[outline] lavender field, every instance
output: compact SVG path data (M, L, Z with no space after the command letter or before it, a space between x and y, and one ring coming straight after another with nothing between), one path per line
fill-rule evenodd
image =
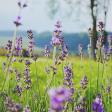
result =
M50 41L49 38L45 44L45 48L40 48L37 43L39 39L34 36L35 31L31 29L27 29L26 32L27 35L20 35L19 33L24 22L21 21L24 15L22 15L29 5L27 0L17 0L17 6L19 10L16 19L13 21L14 27L12 38L7 37L7 41L2 38L0 42L1 43L0 52L0 112L112 112L112 37L111 33L106 32L105 25L104 21L99 21L96 24L96 28L89 28L88 33L88 40L86 40L87 45L80 43L76 42L74 43L79 45L73 49L77 50L72 52L66 42L73 43L67 38L65 39L63 31L63 21L56 20L53 26ZM93 0L93 6L96 7L94 4L95 1ZM49 3L53 5L51 0ZM84 37L81 41L85 41ZM66 3L70 3L70 1Z

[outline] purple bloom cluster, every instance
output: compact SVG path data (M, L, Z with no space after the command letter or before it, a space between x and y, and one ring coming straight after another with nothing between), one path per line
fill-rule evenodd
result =
M54 31L51 43L53 46L60 46L61 45L63 41L61 40L63 40L62 37L62 32L60 28L61 28L61 22L59 21L58 20L55 26L56 28Z
M17 82L20 81L21 74L20 73L17 69L15 69L16 79Z
M21 21L21 17L19 15L14 22L14 23L16 26L17 27L21 26L22 25Z
M69 99L70 95L70 91L68 89L61 87L57 88L55 88L54 90L54 88L49 91L50 101L50 107L49 112L62 112L64 108L64 106L67 100Z
M87 87L88 81L86 74L80 82L82 89L88 88Z
M10 97L6 97L4 103L6 108L8 112L21 112L22 108L23 107L19 104L14 102Z
M61 56L59 56L59 59L62 61L66 60L65 59L68 55L68 48L66 44L64 42L62 45L62 49Z
M15 88L16 93L17 91L18 96L21 96L22 92L22 86L21 88L18 84Z
M46 45L45 48L44 54L46 57L50 57L50 49L48 45Z
M104 108L102 100L101 95L98 95L95 99L92 105L92 110L95 112L104 112Z
M16 38L15 49L15 54L16 56L20 56L22 52L22 37L18 37L20 38Z
M32 30L28 30L27 32L29 40L29 44L28 49L30 56L33 57L35 55L33 54L34 48L34 39Z
M31 112L31 110L29 106L26 106L23 110L23 112Z
M18 3L19 8L23 8L27 7L27 1L25 0L24 4L22 1L24 0L18 0L17 5Z
M74 94L73 79L73 72L71 66L72 65L68 65L64 67L64 85L70 90L71 96Z
M21 10L26 7L27 7L27 2L26 0L23 4L22 1L24 0L19 0L17 3L20 9L19 14L14 22L15 26L18 27L21 25L22 25L21 20L21 15L20 17L21 13Z
M29 89L31 87L31 83L30 72L30 67L29 69L31 62L28 60L26 60L25 63L26 66L24 72L24 81L26 85L26 87L24 88Z
M109 60L110 58L111 53L112 55L112 40L110 36L108 38L108 46L106 45L105 47L104 40L104 27L103 22L99 22L98 28L99 26L99 33L98 31L99 34L98 39L96 45L97 49L96 52L97 60L101 62L104 62Z
M87 112L86 106L87 102L86 104L86 98L84 96L82 99L81 97L80 103L77 104L74 109L74 112Z
M11 53L12 45L12 41L10 40L8 40L8 42L5 48L7 51L7 56L9 59L9 57Z

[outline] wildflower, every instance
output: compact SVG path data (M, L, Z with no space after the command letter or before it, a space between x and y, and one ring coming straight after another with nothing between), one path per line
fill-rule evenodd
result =
M27 7L27 2L22 3L22 1L21 0L17 0L19 1L17 3L20 9Z
M25 88L28 89L31 87L31 83L30 72L30 68L29 67L31 63L29 60L26 60L25 64L26 66L24 72L24 81L26 85Z
M82 55L83 53L83 49L82 44L79 44L78 48L79 52L79 55Z
M15 69L16 76L16 80L17 82L20 81L20 77L21 75L17 69Z
M22 93L22 89L18 84L15 88L15 90L20 97Z
M23 110L23 112L31 112L31 110L29 106L26 106Z
M32 39L34 39L32 30L28 30L27 32L29 40L29 44L28 49L30 56L33 57L34 53L33 55L34 47L34 40Z
M45 72L48 74L50 74L50 68L49 67L45 67Z
M12 62L16 62L16 58L14 57L12 60Z
M106 89L106 92L109 93L111 92L111 86L109 84Z
M20 38L16 38L15 49L15 54L16 56L20 56L22 52L22 37L18 37Z
M85 108L80 104L77 104L75 108L74 107L74 112L86 112Z
M57 73L57 68L53 66L50 66L51 70L52 68L53 74L55 74Z
M21 22L21 17L19 15L14 22L14 23L16 26L17 27L21 26L22 25Z
M92 105L92 110L95 112L104 112L104 108L102 100L101 95L98 95L95 99Z
M6 108L8 112L20 112L22 110L22 106L19 104L14 102L10 97L6 97L4 103Z
M63 108L64 110L64 105L69 98L70 97L70 93L68 89L61 87L57 88L54 88L50 90L49 89L50 103L50 108L49 112L62 112Z
M11 67L9 67L8 71L10 72L8 73L13 73L13 68Z
M55 46L60 46L62 43L62 31L60 30L61 26L61 24L58 20L55 26L56 28L54 31L53 36L51 42L52 45Z
M88 80L86 74L81 81L80 83L82 88L83 89L87 88Z
M11 53L12 45L12 41L10 40L8 40L8 42L5 48L7 51L7 55L6 55L7 57L8 59Z
M73 80L72 82L73 78L73 72L71 66L72 65L68 65L64 67L64 84L71 92L71 97L74 93Z
M23 59L21 58L17 61L20 63L22 63Z
M6 68L6 63L4 61L2 64L2 70L4 71Z
M36 62L38 58L38 57L39 56L35 55L31 58Z
M86 112L87 109L86 108L87 102L85 97L81 97L78 104L75 106L74 111L75 112Z
M46 45L45 48L44 54L46 57L50 57L50 50L48 45Z
M31 64L32 63L28 60L25 60L25 64L26 66L30 66Z
M60 57L59 55L59 59L62 61L66 60L65 59L68 55L68 48L66 44L62 44L62 52Z

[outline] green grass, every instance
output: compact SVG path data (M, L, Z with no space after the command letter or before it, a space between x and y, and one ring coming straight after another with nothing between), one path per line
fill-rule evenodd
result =
M69 57L68 62L71 63L73 65L73 69L74 77L73 79L75 91L74 95L75 99L77 99L78 101L79 97L78 94L80 94L80 96L86 96L87 100L87 104L88 112L91 112L91 109L90 109L92 101L96 97L97 93L101 93L102 95L104 105L105 109L105 112L112 112L112 91L112 89L110 94L108 94L106 93L106 89L108 85L109 82L111 82L111 87L112 85L112 62L108 62L104 64L99 63L94 61L91 61L87 59L84 59L81 64L79 57ZM24 90L21 96L19 96L13 91L15 86L16 86L17 82L16 81L15 73L9 74L9 79L6 81L4 89L13 100L22 104L23 108L24 107L27 105L29 105L32 111L33 112L48 112L49 105L49 97L47 93L45 93L46 86L47 86L53 74L47 75L45 71L45 67L49 65L47 64L52 64L52 60L48 60L45 58L39 58L36 63L36 67L35 68L35 64L32 60L31 70L31 74L32 86L30 90L28 90L27 94ZM61 64L57 66L58 70L57 72L50 88L53 87L57 87L63 85L63 77L62 64ZM6 61L7 60L3 57L1 57L0 60L0 91L1 89L6 76L2 69L2 63ZM83 90L81 89L80 82L84 75L87 75L89 83L88 84L87 89ZM20 63L16 62L12 64L13 68L17 68L21 73L22 74L24 70L25 66L24 63ZM0 99L0 112L6 112L5 109L3 102L3 98L1 96ZM97 89L97 79L99 73L98 84L98 92ZM101 89L101 85L103 85L105 90ZM10 90L7 89L10 84ZM64 66L67 62L64 62L63 64ZM22 86L23 88L24 84L22 82ZM66 112L71 112L70 110ZM20 81L23 82L23 79ZM99 65L99 70L98 68ZM36 72L37 69L37 74ZM90 84L91 81L91 86ZM75 106L75 101L74 104Z

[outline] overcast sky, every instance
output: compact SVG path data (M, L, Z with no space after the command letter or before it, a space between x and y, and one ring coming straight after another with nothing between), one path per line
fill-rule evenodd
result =
M35 30L39 32L46 31L50 30L51 32L54 28L53 24L54 25L57 19L62 21L63 29L64 31L69 32L82 32L87 31L88 27L92 26L91 25L90 23L91 21L87 18L89 18L88 15L81 15L80 17L80 21L76 21L78 17L75 17L76 19L70 18L69 17L67 18L63 16L63 17L59 14L53 19L49 18L47 11L47 7L48 8L46 4L46 0L29 0L28 6L27 8L23 10L22 15L22 23L21 30L24 30L31 29ZM18 0L0 0L0 30L14 30L13 19L14 21L18 13L18 8L16 2ZM108 16L107 29L108 31L112 31L112 6L109 10ZM112 5L112 0L110 0L111 2L111 7Z

